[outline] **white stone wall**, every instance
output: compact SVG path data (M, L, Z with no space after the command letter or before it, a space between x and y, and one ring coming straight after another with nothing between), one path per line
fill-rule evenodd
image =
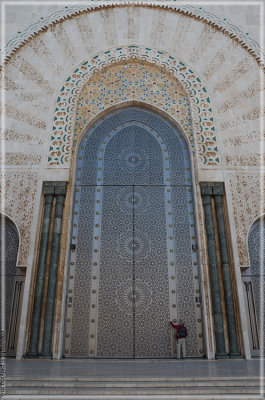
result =
M247 3L243 1L238 5L232 4L214 4L214 0L212 6L209 1L201 1L201 2L190 0L188 3L197 7L201 7L206 11L212 13L238 27L242 32L247 33L256 41L261 42L261 24L264 19L260 11L260 5L256 4ZM5 30L6 42L13 38L17 33L22 31L41 18L45 18L55 12L60 10L66 6L66 2L63 0L54 1L54 4L36 1L34 5L28 5L22 4L24 0L17 0L17 4L9 4L9 0L7 0L5 8L5 20L4 18ZM78 3L78 1L73 1L72 4ZM164 2L168 2L168 0L164 0Z
M38 34L11 56L5 67L5 102L6 123L2 134L5 138L6 205L9 217L16 223L22 237L18 263L28 268L25 292L29 293L30 282L36 244L37 222L40 209L40 193L43 180L68 180L74 165L70 163L49 166L48 158L56 111L63 88L70 87L72 94L78 98L74 81L67 78L73 77L77 68L85 61L100 68L95 57L102 53L134 45L158 51L184 63L199 78L206 89L212 106L212 115L220 161L218 165L205 165L196 160L195 171L198 181L224 181L227 189L229 218L231 226L233 249L236 270L249 265L247 249L247 231L252 222L264 212L260 182L260 167L265 158L261 150L265 132L260 132L260 121L265 112L260 104L261 94L264 89L260 79L262 72L256 58L239 43L219 30L202 21L177 12L155 8L125 6L98 10L83 13L56 24ZM19 354L23 353L26 324L26 311L22 317ZM237 19L242 11L247 24L256 26L256 9L252 20L242 7L238 15L231 13ZM66 112L70 118L75 116L77 101ZM69 128L64 119L59 116L58 126ZM25 297L23 307L27 311L29 297ZM184 82L178 77L178 82L186 91ZM40 12L50 10L42 8L35 11L36 15ZM219 7L220 12L226 10Z

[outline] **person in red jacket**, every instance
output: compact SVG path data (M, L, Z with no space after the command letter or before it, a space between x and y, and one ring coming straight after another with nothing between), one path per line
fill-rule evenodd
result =
M177 325L176 325L171 321L170 320L170 325L174 328L176 329L176 333L177 349L177 359L180 359L181 353L181 348L182 350L182 358L185 359L186 357L186 349L185 342L187 335L188 334L187 329L184 325L184 322L181 320L179 320L179 324Z

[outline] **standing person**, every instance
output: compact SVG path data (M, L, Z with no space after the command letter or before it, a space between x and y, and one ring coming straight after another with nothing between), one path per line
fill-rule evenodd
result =
M186 349L185 342L187 335L187 329L184 325L184 322L181 320L179 320L179 324L177 325L175 325L171 320L170 322L171 326L176 329L177 350L177 358L180 359L181 353L181 348L182 350L182 358L185 359L186 357Z

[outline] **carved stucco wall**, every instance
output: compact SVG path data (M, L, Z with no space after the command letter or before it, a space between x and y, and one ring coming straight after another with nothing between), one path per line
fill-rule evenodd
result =
M264 174L254 174L250 172L240 174L234 173L230 175L228 184L230 188L232 200L233 213L236 229L236 236L238 248L240 264L242 266L249 266L249 258L247 246L247 236L250 228L256 218L252 216L259 216L265 213L264 195L265 181Z
M78 15L60 22L39 34L21 47L11 58L5 68L5 96L6 128L1 133L6 139L7 180L14 186L5 192L10 216L17 219L19 229L25 230L24 213L29 207L28 219L38 209L39 201L36 197L34 182L30 179L23 183L24 175L33 174L36 181L55 179L54 166L47 168L47 162L53 123L58 97L65 81L86 59L92 61L96 55L118 46L136 45L164 52L181 61L206 83L205 87L212 104L213 116L224 180L229 181L226 172L234 171L235 181L242 182L246 167L250 171L254 183L258 178L258 170L262 158L260 144L262 138L259 134L259 121L264 112L260 107L260 93L263 88L260 83L260 68L256 60L240 44L209 24L184 15L162 9L134 7L127 6L120 8L109 8ZM238 249L242 266L247 262L246 242L244 221L245 203L238 203L236 195L236 185L234 182L230 191L234 190L233 205L233 213L238 240ZM20 252L23 256L23 263L27 262L30 232L28 227ZM218 172L219 166L211 167L211 180L221 176ZM251 223L259 214L255 207L251 207L249 217ZM240 189L246 194L251 192L253 183ZM204 168L200 166L199 171L203 179ZM66 168L64 178L68 177L70 169ZM33 191L29 197L28 190ZM16 204L12 201L16 196ZM76 110L66 110L72 113Z
M0 175L1 182L5 178L4 197L5 214L12 217L13 221L19 229L21 246L20 244L18 258L18 265L22 266L27 265L30 243L32 239L30 233L34 215L34 209L36 198L37 177L36 173L24 172L10 172L5 175L7 176Z

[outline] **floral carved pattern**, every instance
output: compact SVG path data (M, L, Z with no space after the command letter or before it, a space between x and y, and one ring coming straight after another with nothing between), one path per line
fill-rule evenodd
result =
M265 208L264 203L262 206L262 183L260 175L241 174L243 175L232 175L230 178L233 212L235 222L239 257L240 265L249 265L248 251L247 246L247 237L249 229L255 219L265 212ZM265 183L265 179L263 176L263 188Z
M170 0L155 0L157 1L148 0L136 1L138 0L129 1L119 0L115 1L111 0L99 0L96 2L88 4L78 4L64 7L64 8L53 13L44 19L43 17L23 31L18 33L16 37L12 38L7 44L4 50L4 58L8 61L15 52L32 38L49 27L55 25L63 20L87 13L100 8L121 7L132 5L137 6L158 8L165 9L169 9L175 12L198 20L211 26L229 36L247 50L259 63L264 64L263 56L259 44L248 35L244 33L236 26L230 23L226 18L224 19L217 16L211 12L208 12L201 7L197 7L187 4L175 4Z
M0 180L5 179L5 189L4 196L5 206L4 213L12 219L18 228L20 235L20 245L18 261L18 265L26 265L29 252L30 238L30 231L33 219L33 215L37 183L37 175L33 173L16 173L10 172L3 177L2 175Z

